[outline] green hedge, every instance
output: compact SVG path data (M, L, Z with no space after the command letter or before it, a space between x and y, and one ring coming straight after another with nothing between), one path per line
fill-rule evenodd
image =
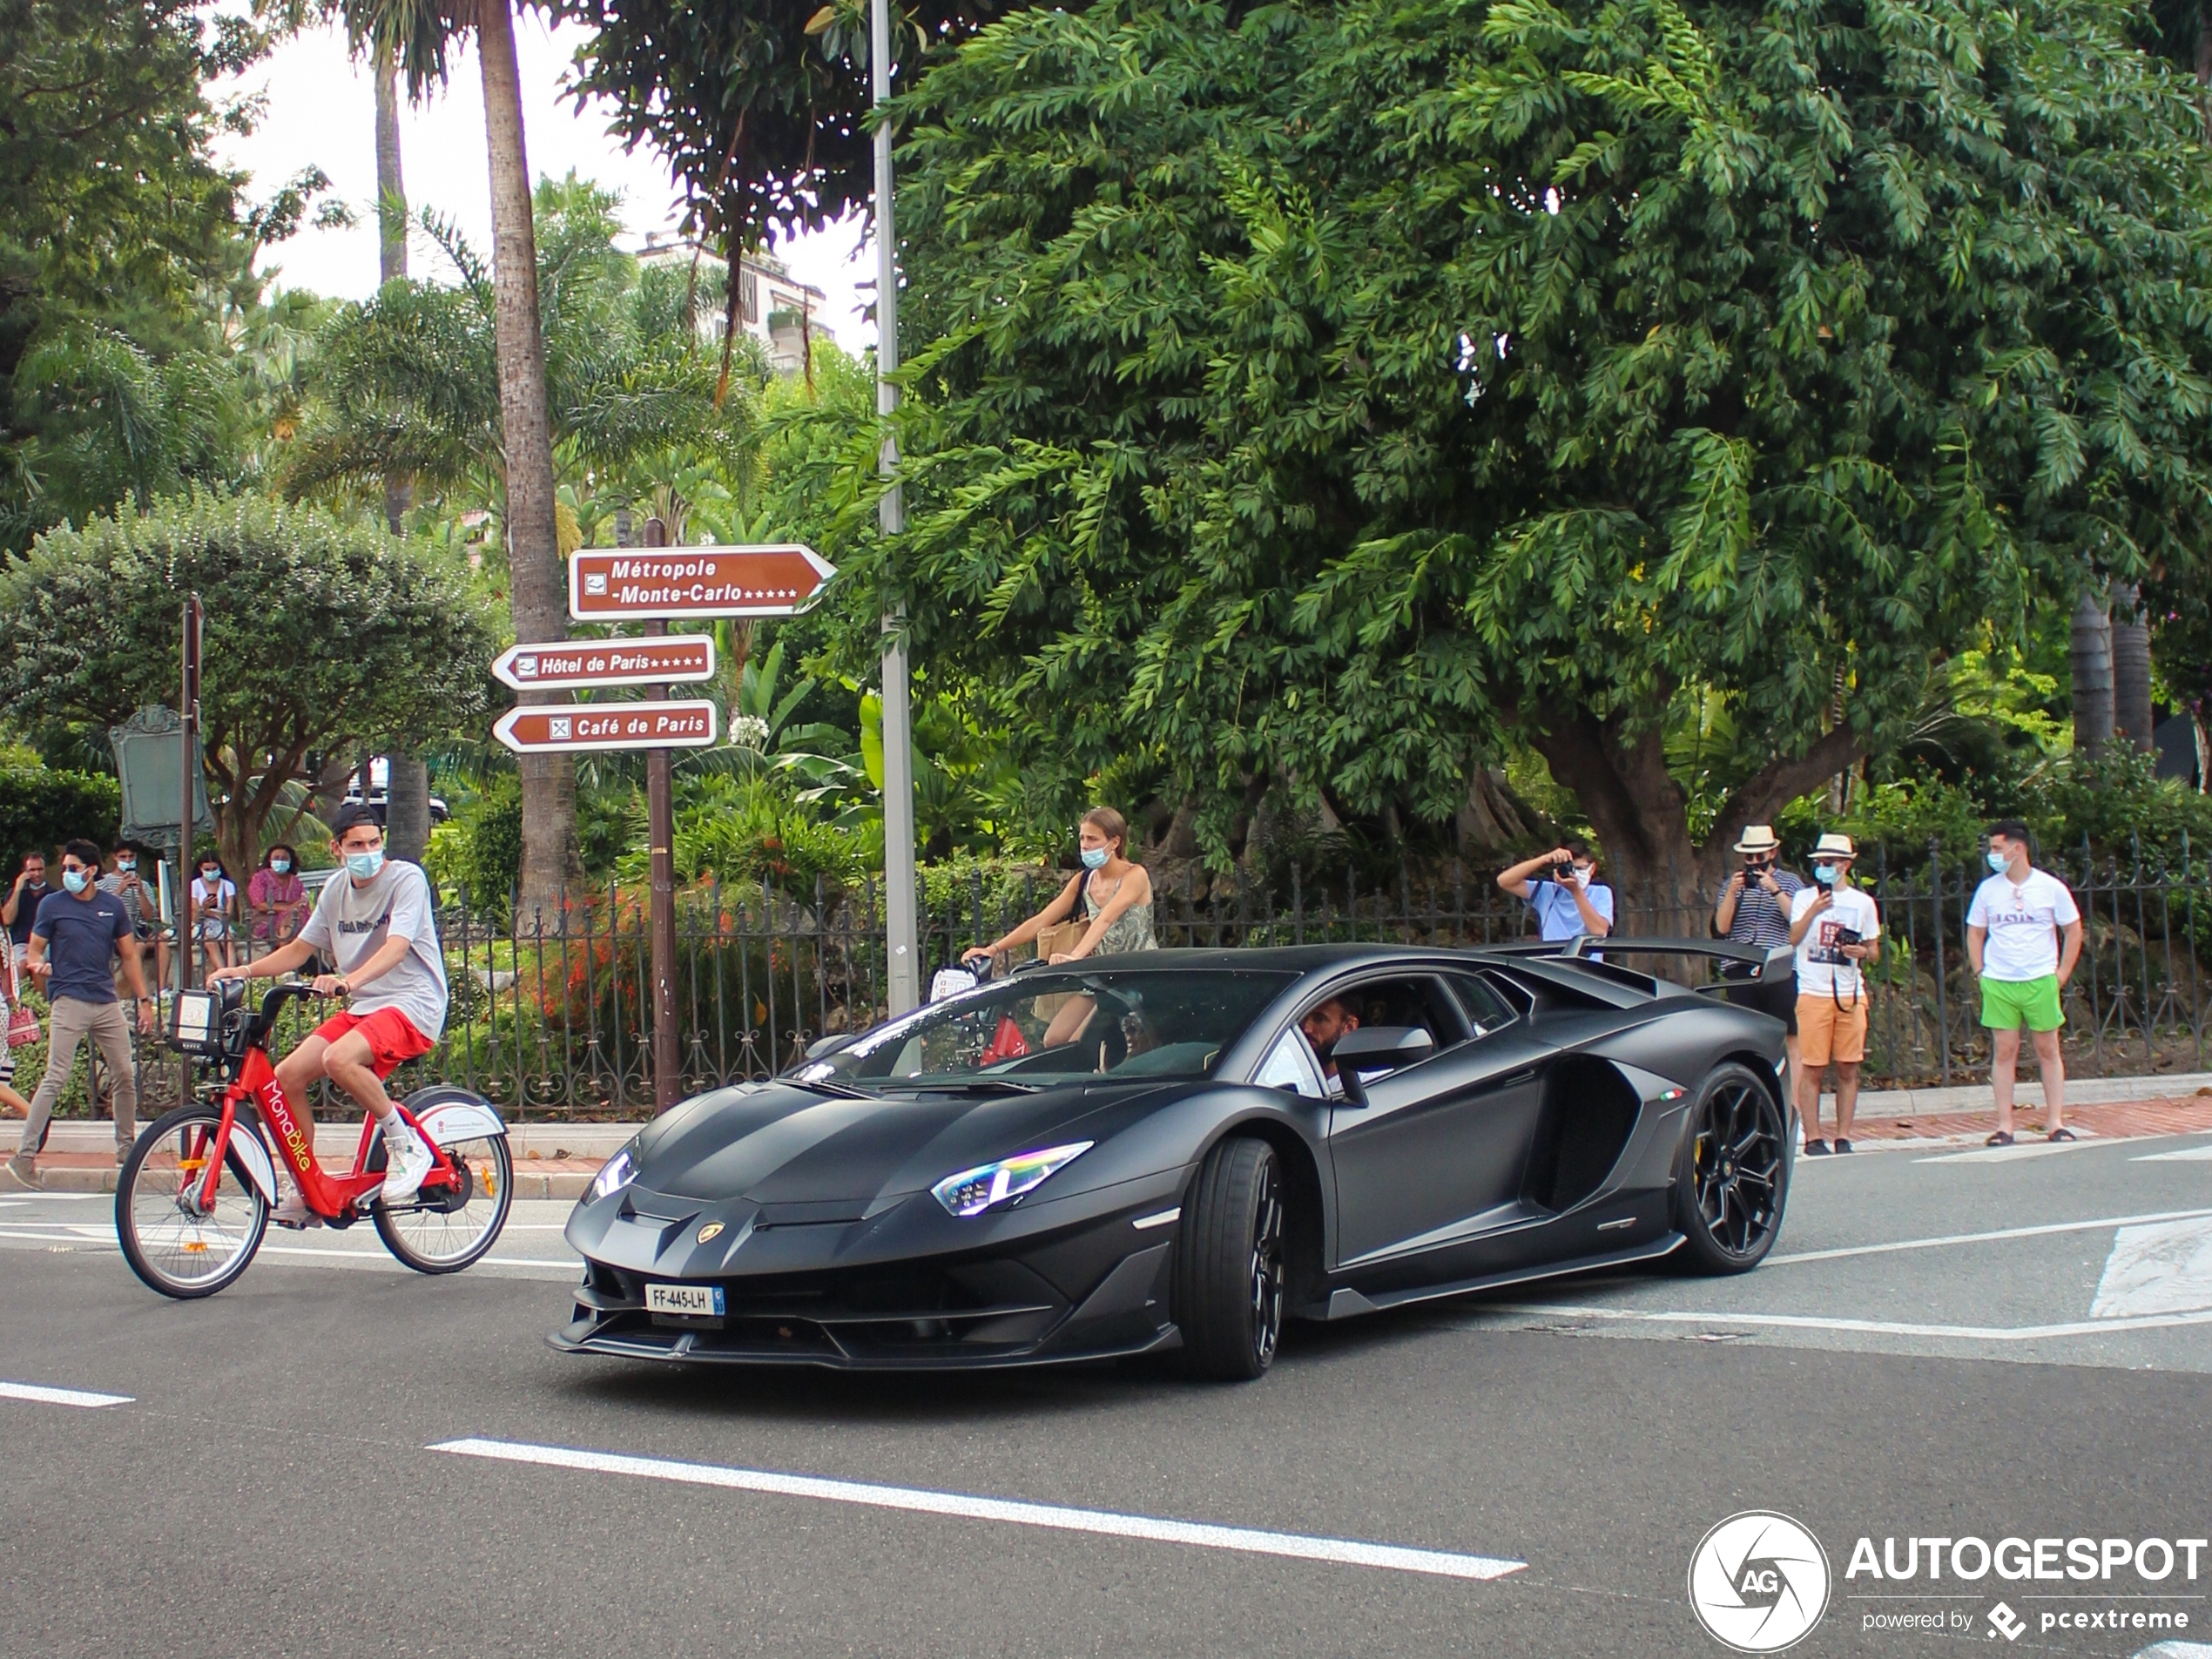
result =
M32 766L0 765L0 857L10 879L26 853L36 849L52 858L64 840L82 837L107 848L118 829L120 809L119 782L105 775Z

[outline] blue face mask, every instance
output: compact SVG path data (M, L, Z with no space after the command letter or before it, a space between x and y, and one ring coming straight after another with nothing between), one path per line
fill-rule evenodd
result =
M1812 867L1815 879L1821 886L1832 887L1837 882L1839 873L1836 866L1826 864L1817 864Z
M273 873L280 874L287 873L290 871L291 864L288 860L279 859L271 860L270 867Z
M1108 848L1087 848L1081 851L1081 861L1086 868L1094 870L1103 867L1109 860L1110 853Z
M376 851L348 853L346 857L346 865L349 873L353 878L362 880L371 880L378 874L385 862L385 853L381 850Z
M1986 853L1986 861L1989 867L1993 873L2003 874L2009 867L2009 860L2007 857L1993 849Z
M80 870L64 870L63 876L64 885L68 892L73 894L84 892L91 880L87 873Z

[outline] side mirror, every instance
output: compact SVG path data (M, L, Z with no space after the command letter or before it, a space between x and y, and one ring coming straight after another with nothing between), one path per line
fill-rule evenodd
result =
M805 1052L805 1059L808 1062L819 1060L840 1051L851 1045L859 1033L840 1033L821 1037L808 1046Z
M1368 1101L1360 1073L1386 1073L1428 1059L1435 1051L1434 1039L1425 1028L1379 1027L1358 1028L1337 1040L1329 1056L1335 1063L1345 1099L1362 1107Z

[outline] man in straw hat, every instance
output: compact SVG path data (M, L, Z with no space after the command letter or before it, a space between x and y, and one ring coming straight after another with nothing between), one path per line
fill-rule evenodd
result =
M1770 825L1747 826L1733 850L1743 858L1743 867L1723 883L1714 912L1714 934L1735 942L1767 949L1791 943L1789 912L1795 895L1806 886L1802 878L1778 864L1780 843ZM1797 988L1791 980L1747 984L1728 993L1728 1000L1767 1014L1784 1022L1790 1071L1793 1082L1798 1069Z
M1834 1151L1850 1153L1859 1074L1868 1028L1868 993L1865 967L1879 954L1880 921L1873 900L1851 884L1855 847L1848 836L1829 832L1821 835L1812 855L1814 885L1797 893L1791 901L1789 939L1797 950L1797 1015L1801 1065L1793 1082L1810 1156L1827 1155L1831 1149L1820 1135L1819 1103L1823 1074L1832 1065L1835 1075L1837 1136Z

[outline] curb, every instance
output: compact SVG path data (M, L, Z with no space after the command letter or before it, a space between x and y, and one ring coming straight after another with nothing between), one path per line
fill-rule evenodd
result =
M1861 1092L1856 1110L1860 1117L1907 1117L1993 1109L1993 1098L1986 1076L1971 1084ZM2065 1090L2067 1107L2159 1099L2180 1100L2212 1089L2212 1073L2193 1072L2117 1078L2067 1078ZM2015 1107L2040 1109L2045 1103L2041 1082L2022 1078L2015 1087Z

